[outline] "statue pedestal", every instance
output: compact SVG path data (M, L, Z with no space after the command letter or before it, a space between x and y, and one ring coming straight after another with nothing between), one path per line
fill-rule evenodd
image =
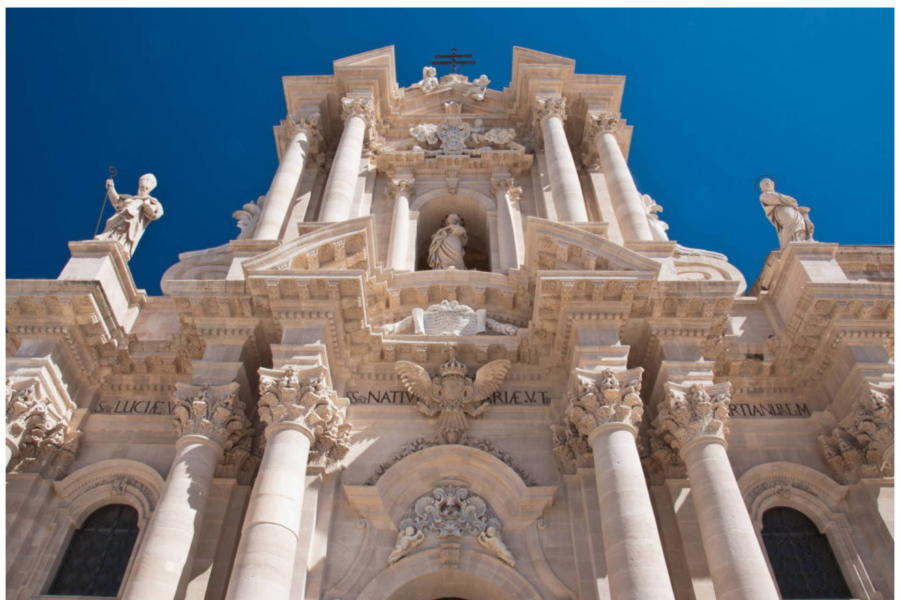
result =
M72 281L98 281L111 308L114 318L125 331L129 331L147 297L146 291L137 289L127 263L126 253L118 242L104 240L70 241L69 246L72 255L57 279Z

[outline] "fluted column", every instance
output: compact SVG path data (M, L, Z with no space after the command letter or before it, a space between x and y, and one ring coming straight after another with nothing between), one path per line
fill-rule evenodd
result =
M647 214L642 197L638 190L618 142L616 135L624 125L621 119L610 113L602 113L589 116L590 121L587 126L595 128L594 141L603 171L605 175L616 215L625 241L652 241L653 237L648 221Z
M410 202L413 191L414 181L412 177L403 177L392 181L389 194L394 200L394 204L388 261L388 267L396 271L409 270L410 257L409 248L409 220Z
M248 507L227 595L227 600L285 600L289 598L296 554L306 477L306 468L311 448L333 460L342 458L349 448L350 425L345 421L347 401L339 399L324 379L321 368L302 369L289 366L282 369L260 369L260 389L259 412L261 420L267 425L266 432L267 444Z
M344 97L342 101L344 128L334 158L323 196L323 203L320 221L331 222L340 222L348 219L354 198L359 174L359 169L367 125L374 117L374 101L370 98L356 98Z
M604 548L611 596L618 599L666 600L674 596L636 443L637 430L643 411L640 393L642 369L638 368L618 374L608 369L600 372L596 380L584 371L577 378L577 384L566 412L566 423L588 441L592 449Z
M498 228L498 244L500 269L512 269L519 267L518 248L522 245L521 232L517 230L516 224L513 219L513 204L521 200L522 188L517 185L514 178L508 177L494 181L493 186L497 206Z
M267 194L259 224L253 237L258 240L273 240L278 239L286 217L291 207L295 191L302 173L312 137L318 135L319 113L300 118L297 122L289 122L283 125L289 129L290 141L286 147Z
M666 382L666 399L661 403L653 426L657 435L678 452L685 463L710 574L718 600L776 600L780 597L769 570L726 452L727 423L729 418L730 383L711 385L694 384L690 386Z
M158 504L145 534L145 540L122 598L133 600L168 600L178 597L191 567L192 557L216 466L224 448L230 447L249 423L243 412L244 406L239 397L237 383L215 386L197 386L178 383L176 387L175 424L179 437L176 443L176 453Z
M539 122L547 160L552 195L557 207L564 206L564 217L566 221L587 222L588 218L579 176L564 129L565 111L565 97L539 98L535 112L536 120Z

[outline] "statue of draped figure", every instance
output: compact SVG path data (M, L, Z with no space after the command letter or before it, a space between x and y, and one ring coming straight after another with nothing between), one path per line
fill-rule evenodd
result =
M464 261L465 247L468 240L462 218L454 212L446 216L442 222L442 227L432 235L427 262L430 268L434 270L445 269L466 269Z

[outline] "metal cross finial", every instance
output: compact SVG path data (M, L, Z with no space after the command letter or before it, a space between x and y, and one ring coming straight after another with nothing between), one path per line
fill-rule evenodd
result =
M434 55L434 58L440 58L444 59L448 58L451 60L437 61L432 61L432 65L451 65L451 73L458 73L458 65L469 64L476 64L476 61L472 60L456 60L460 58L472 58L473 54L458 54L458 48L451 48L451 54L439 55Z

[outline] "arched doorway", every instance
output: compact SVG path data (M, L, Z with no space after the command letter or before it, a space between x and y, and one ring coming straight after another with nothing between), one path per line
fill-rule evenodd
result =
M464 262L468 270L492 271L492 252L490 215L482 200L468 194L460 193L458 194L444 194L428 198L418 208L416 231L416 256L415 267L417 271L428 270L427 258L432 235L442 226L443 219L450 213L455 213L462 217L468 240L465 250Z
M389 596L389 600L497 600L509 598L509 593L503 590L494 584L482 578L459 572L455 569L442 569L442 570L418 577L402 586Z

